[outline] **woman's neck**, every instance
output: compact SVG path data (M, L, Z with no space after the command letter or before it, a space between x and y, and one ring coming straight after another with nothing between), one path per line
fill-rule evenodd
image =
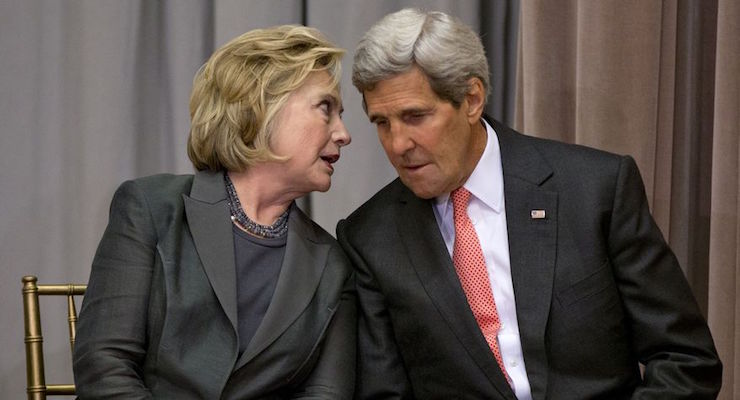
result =
M242 172L228 172L229 177L232 181L243 210L249 219L261 225L272 225L285 211L290 205L295 198L289 191L281 190L279 186L279 182L263 170L266 166L263 164L251 167Z

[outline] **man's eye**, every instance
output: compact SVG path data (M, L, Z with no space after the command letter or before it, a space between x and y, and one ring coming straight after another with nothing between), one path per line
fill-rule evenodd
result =
M410 114L405 118L407 122L412 122L410 123L419 122L423 117L424 119L425 114L418 113L420 114Z

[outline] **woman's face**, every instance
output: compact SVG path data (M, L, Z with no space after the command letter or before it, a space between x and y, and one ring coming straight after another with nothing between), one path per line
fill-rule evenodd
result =
M330 187L334 169L333 164L339 160L341 147L350 143L351 138L341 118L343 108L340 95L336 87L332 86L332 80L326 71L311 73L301 87L290 94L286 102L275 118L270 145L274 153L288 158L286 162L278 164L282 170L281 177L287 186L287 191L305 193L316 191L326 192Z

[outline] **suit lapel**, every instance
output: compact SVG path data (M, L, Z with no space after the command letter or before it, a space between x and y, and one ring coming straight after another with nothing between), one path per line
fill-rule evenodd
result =
M450 257L438 228L431 204L427 201L418 198L406 189L401 198L402 205L397 216L399 234L410 256L410 261L427 293L469 355L484 372L503 397L513 398L513 393L491 353L470 309Z
M285 253L275 290L265 315L261 323L242 356L237 362L236 370L247 363L272 343L299 317L311 300L317 288L326 263L330 246L328 243L320 243L310 219L293 203L290 214L288 235Z
M525 141L525 137L493 121L492 125L497 133L501 150L504 177L505 203L512 278L516 301L517 317L527 373L534 399L545 399L547 383L547 363L545 343L545 334L552 296L556 250L557 224L557 193L544 189L543 184L552 176L552 170L536 149Z
M226 193L222 172L210 172L198 171L195 176L190 196L183 195L187 220L195 245L197 252L210 283L236 334L237 326L237 313L234 248L232 226L226 198Z

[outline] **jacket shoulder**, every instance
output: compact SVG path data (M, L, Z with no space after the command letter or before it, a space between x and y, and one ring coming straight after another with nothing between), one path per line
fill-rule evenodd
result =
M542 171L551 171L557 180L566 179L595 179L599 181L606 179L608 181L615 179L622 163L627 159L633 163L632 158L614 153L578 144L567 143L554 140L526 135L499 124L495 129L501 146L501 155L504 162L504 174L515 173L520 173L524 170L538 168ZM507 167L516 166L513 170L507 172Z
M390 206L400 201L401 197L405 195L409 190L401 181L399 177L391 182L377 192L348 216L346 220L350 222L359 222L368 218L372 219L377 218L379 214L387 214Z
M184 209L183 194L188 195L192 187L193 175L158 174L125 181L119 186L114 195L111 207L122 207L129 210L133 207L145 207L151 217L158 221L161 217L168 221L174 215L181 215Z
M193 181L194 176L190 174L183 175L167 174L157 174L138 178L125 182L124 184L130 182L141 189L145 193L150 196L156 197L160 197L164 195L181 194L189 194Z
M377 231L381 227L385 227L390 226L398 214L397 209L405 199L409 199L413 194L400 180L400 178L397 178L377 192L369 199L344 219L339 221L337 228L337 236L341 243L343 237L365 236Z

